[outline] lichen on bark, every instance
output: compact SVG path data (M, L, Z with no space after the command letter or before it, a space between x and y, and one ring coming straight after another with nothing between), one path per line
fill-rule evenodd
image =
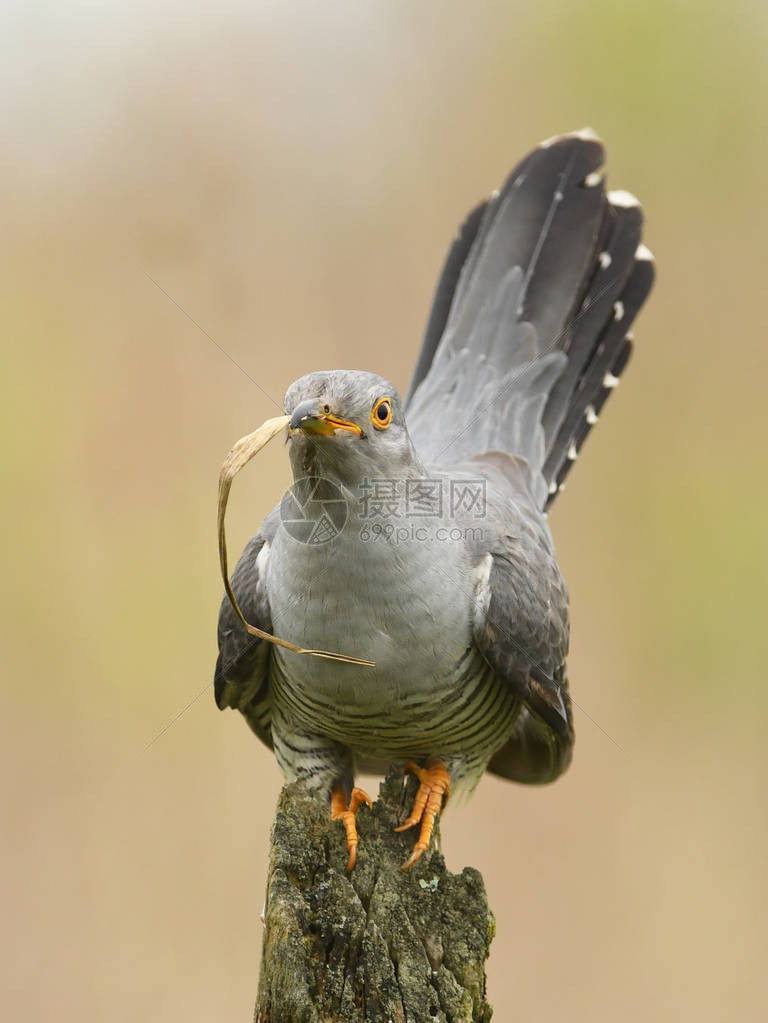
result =
M262 964L254 1023L475 1023L490 1021L492 1011L486 1000L484 965L495 930L481 874L469 866L457 875L449 873L438 850L439 822L430 850L407 872L400 869L414 845L416 828L398 835L393 829L406 818L418 785L410 776L404 786L402 771L392 770L382 785L373 812L363 805L357 815L360 842L356 867L348 874L344 830L339 822L331 822L328 803L311 796L299 782L285 787L281 794L273 827L268 877Z

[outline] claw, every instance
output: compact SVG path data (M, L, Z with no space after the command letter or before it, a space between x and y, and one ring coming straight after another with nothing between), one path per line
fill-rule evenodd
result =
M421 831L410 858L402 865L403 870L410 868L422 855L428 847L434 829L435 819L449 796L451 784L450 774L443 761L436 757L426 769L411 761L405 764L404 770L415 774L420 783L411 814L403 824L394 830L398 832L402 832L421 822Z
M365 791L357 787L353 788L349 802L347 803L346 794L342 786L338 785L333 788L331 796L331 821L342 820L345 828L349 858L347 868L348 872L352 870L356 862L358 843L358 836L356 824L356 812L364 802L370 809L374 807L370 798Z

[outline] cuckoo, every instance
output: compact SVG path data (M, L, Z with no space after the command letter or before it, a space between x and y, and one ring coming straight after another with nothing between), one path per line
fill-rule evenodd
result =
M214 692L219 708L237 708L259 738L272 749L287 780L301 779L329 802L330 814L345 827L351 869L359 852L355 813L369 797L355 785L356 772L379 772L398 762L421 781L405 828L418 827L409 866L428 848L435 819L452 790L472 791L486 770L519 783L538 784L554 781L569 765L575 736L566 667L569 638L568 592L557 562L547 515L606 400L620 379L633 347L630 326L652 285L654 261L641 240L642 210L632 193L605 189L602 143L586 130L546 140L520 161L499 190L469 213L448 252L406 398L376 373L356 370L315 371L292 383L285 396L286 440L295 484L246 546L230 582L248 623L307 648L335 651L374 663L362 665L298 654L247 633L226 597L220 610Z

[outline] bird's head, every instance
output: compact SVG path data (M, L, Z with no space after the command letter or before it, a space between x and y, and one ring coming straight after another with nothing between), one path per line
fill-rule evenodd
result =
M336 370L313 372L299 379L290 386L285 397L285 413L290 416L289 433L290 453L294 476L322 475L353 485L365 476L399 477L413 474L418 464L405 423L401 399L392 384L378 375L364 371Z

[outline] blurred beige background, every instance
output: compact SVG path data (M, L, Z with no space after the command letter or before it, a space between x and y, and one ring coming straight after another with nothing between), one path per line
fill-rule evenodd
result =
M234 714L217 712L210 688L220 590L214 527L217 469L231 442L266 419L292 379L317 367L369 368L406 387L445 249L460 219L537 140L590 123L608 142L610 184L642 196L659 282L635 329L637 352L551 519L573 600L572 687L579 706L575 763L551 789L529 790L490 779L443 824L448 865L481 868L499 921L488 977L498 1020L764 1020L766 1003L766 615L766 214L768 14L759 2L462 3L354 2L100 4L16 2L0 13L3 145L2 233L4 537L2 774L3 812L0 1012L8 1020L249 1020L256 988L268 832L281 779L273 759ZM229 540L238 550L288 483L287 459L276 443L235 485Z

